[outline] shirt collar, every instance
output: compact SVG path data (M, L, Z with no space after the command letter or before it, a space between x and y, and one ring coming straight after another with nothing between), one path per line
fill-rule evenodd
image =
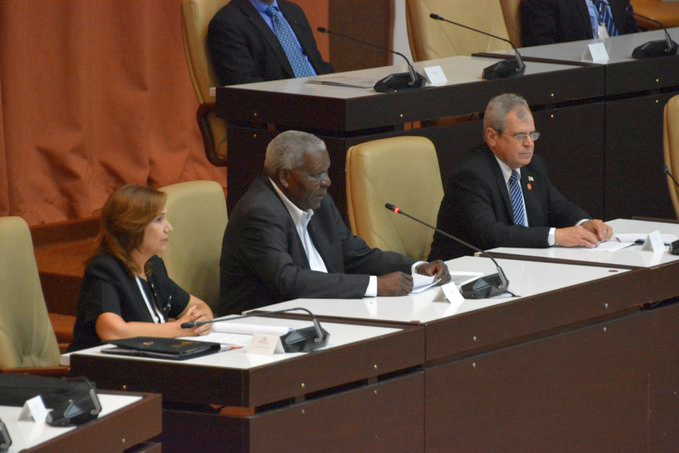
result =
M268 4L261 0L250 0L250 2L260 14L265 14L266 10L269 8L269 4ZM277 0L276 0L271 4L278 10L280 10Z
M493 154L499 166L503 176L505 182L507 185L510 177L511 177L513 170L503 161L494 154ZM521 175L521 170L520 168L516 170L519 174L519 179Z
M313 209L309 209L305 211L302 210L291 201L282 191L277 185L274 179L268 178L272 185L275 191L281 199L284 205L288 211L295 225L301 225L306 227L311 219L314 213Z

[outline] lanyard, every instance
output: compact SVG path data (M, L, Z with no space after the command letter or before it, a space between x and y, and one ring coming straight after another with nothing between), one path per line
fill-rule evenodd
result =
M157 307L151 305L144 290L139 277L135 276L136 281L141 294L147 308L152 318L154 323L164 323L165 320L162 314L158 311Z

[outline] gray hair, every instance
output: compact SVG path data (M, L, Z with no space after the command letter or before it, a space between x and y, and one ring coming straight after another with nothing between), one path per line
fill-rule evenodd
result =
M319 138L312 134L300 131L290 130L279 134L268 144L266 151L264 165L264 171L265 175L272 178L276 176L280 170L290 170L304 166L304 157L307 152L320 151L326 151L325 143Z
M485 110L483 124L484 135L485 131L489 127L501 133L504 129L507 115L514 110L518 110L518 115L519 119L526 119L525 113L529 113L530 109L526 100L519 95L511 93L506 93L494 97L489 102Z

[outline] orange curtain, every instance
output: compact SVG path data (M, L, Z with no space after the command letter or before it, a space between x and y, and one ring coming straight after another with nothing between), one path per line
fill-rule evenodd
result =
M206 160L195 121L196 102L184 57L181 26L180 0L1 0L0 5L0 215L20 215L32 224L87 217L101 206L109 193L121 184L129 182L160 185L195 179L211 179L226 185L226 169L214 167Z

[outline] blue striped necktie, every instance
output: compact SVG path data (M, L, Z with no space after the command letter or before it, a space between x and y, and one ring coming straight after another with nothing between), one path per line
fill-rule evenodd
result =
M283 20L282 13L271 4L265 11L268 16L272 18L272 29L283 49L294 73L295 77L306 77L315 75L312 67L309 61L304 54L290 26Z
M513 220L515 225L527 226L524 204L523 194L522 193L519 175L518 171L513 170L508 182L509 182L509 190L512 207Z
M615 25L613 16L607 2L604 0L593 0L597 9L599 17L599 23L605 25L609 36L615 36L619 35L619 34Z

